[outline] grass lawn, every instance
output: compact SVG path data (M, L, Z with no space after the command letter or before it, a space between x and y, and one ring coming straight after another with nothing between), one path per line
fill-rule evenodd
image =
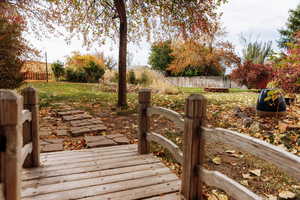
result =
M296 131L287 131L283 135L278 124L287 122L300 125L300 119L294 116L295 113L300 115L300 104L290 108L286 118L261 118L256 116L254 108L257 100L258 94L247 90L231 89L229 93L208 93L199 88L179 88L183 92L178 95L174 95L152 94L152 104L168 108L184 114L184 107L185 99L192 93L200 93L208 99L207 112L207 126L225 128L237 131L282 147L296 155L300 155L300 133ZM62 103L86 110L93 114L105 113L108 115L102 119L108 125L110 133L123 133L130 137L135 142L134 136L136 135L137 121L137 93L128 93L128 109L121 111L116 108L117 97L116 93L106 92L102 91L98 84L87 84L60 82L33 82L27 83L22 87L31 86L37 88L39 92L41 111L47 115L48 110L55 109L57 103ZM279 192L287 190L298 193L300 184L291 179L275 167L246 153L235 150L239 156L234 158L226 153L226 150L232 150L232 147L221 144L208 144L206 147L205 167L212 170L217 170L238 181L248 185L246 187L261 195L270 194L277 196ZM182 146L182 132L178 131L170 121L160 117L154 117L151 121L151 130L166 136L180 146ZM153 144L152 149L155 154L163 158L170 167L180 173L181 167L173 161L168 152ZM255 121L254 125L248 128L243 127L241 119L237 118L234 114L234 107L239 107L250 117ZM262 175L258 177L255 176L250 179L245 179L242 174L247 174L254 169L261 169ZM222 165L216 165L211 160L216 157L220 157L222 161Z

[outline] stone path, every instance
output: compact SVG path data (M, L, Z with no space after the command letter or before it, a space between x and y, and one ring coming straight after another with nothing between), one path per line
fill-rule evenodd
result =
M41 144L41 152L47 152L60 151L64 150L64 141L72 139L84 139L87 148L100 147L113 146L118 145L129 144L130 142L127 137L121 134L104 135L101 133L107 129L100 118L95 118L89 114L84 111L80 110L75 110L69 107L67 107L54 110L55 113L52 118L48 116L43 118L48 122L44 126L40 128ZM58 139L48 138L52 135L55 135ZM103 135L96 135L100 133Z

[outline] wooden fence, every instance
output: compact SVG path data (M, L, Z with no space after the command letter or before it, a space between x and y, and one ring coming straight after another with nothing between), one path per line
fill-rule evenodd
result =
M36 90L32 88L25 88L22 92L22 96L12 91L6 90L0 90L0 200L4 199L9 200L21 200L21 172L22 166L26 168L38 167L40 163L40 152L38 132L39 128L39 118L38 99Z
M253 154L272 163L283 170L289 175L300 181L300 158L275 146L258 139L256 139L240 133L220 128L215 129L211 129L203 127L206 114L206 100L204 96L200 95L192 95L187 98L185 106L185 118L183 119L181 115L171 110L159 107L151 107L151 94L150 90L144 89L139 92L139 138L138 151L141 155L149 153L149 142L153 141L161 145L170 151L173 156L183 167L181 195L184 200L202 200L202 183L222 189L229 195L238 200L262 200L263 198L249 190L244 186L235 181L223 174L217 171L210 171L202 167L204 154L204 147L205 141L216 141L232 145L242 150ZM149 131L150 123L150 117L154 114L162 115L175 123L175 125L184 130L184 151L182 152L176 144L161 135Z
M23 72L22 75L23 80L47 80L47 73L39 72ZM52 73L48 73L48 80L52 80L53 76Z

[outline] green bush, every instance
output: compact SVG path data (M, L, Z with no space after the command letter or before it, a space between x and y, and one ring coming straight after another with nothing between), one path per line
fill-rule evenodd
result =
M128 74L128 83L133 84L137 84L137 80L135 74L136 73L132 70L130 70Z
M97 83L102 76L104 75L105 71L101 66L92 61L87 65L88 66L79 69L75 69L69 68L66 70L66 81L77 82L87 83L85 82L93 83Z
M66 80L72 82L80 82L82 83L87 82L86 76L85 72L81 69L82 70L76 70L68 68L66 71Z
M63 63L59 62L61 61L57 61L51 65L52 70L56 80L60 80L64 75L65 74L65 70L63 66Z
M92 61L90 62L89 62L88 66L87 66L83 68L84 70L87 82L94 83L98 82L100 78L104 75L105 71L101 66Z

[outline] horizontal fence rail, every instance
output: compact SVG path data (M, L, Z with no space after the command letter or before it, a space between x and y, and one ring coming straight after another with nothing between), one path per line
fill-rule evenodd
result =
M147 141L151 142L155 142L159 144L165 148L171 153L174 158L178 163L183 164L183 153L177 145L170 140L169 140L165 137L164 137L159 134L151 132L150 132L148 133L147 134Z
M176 126L182 130L184 129L184 121L181 115L178 113L172 110L161 107L150 107L147 109L147 113L148 117L150 117L155 114L164 116L165 117L175 123Z
M203 128L204 136L207 141L213 141L220 142L231 145L250 153L256 156L272 163L286 172L286 173L300 181L300 157L286 151L278 147L258 139L233 131L219 128L213 129Z
M178 163L182 164L183 169L181 195L185 200L202 199L202 181L209 186L216 187L223 190L232 197L238 200L260 200L264 199L239 183L223 174L217 171L212 171L202 168L204 148L204 141L208 141L219 142L231 145L244 151L252 154L260 158L270 162L280 168L290 176L300 180L300 158L297 156L267 142L233 131L220 128L213 129L204 127L202 125L205 118L206 106L206 99L201 95L192 95L187 99L185 107L185 119L183 119L179 113L171 110L159 107L150 107L150 101L151 95L150 90L145 89L140 91L139 96L139 149L144 149L143 153L149 153L149 142L155 142L167 149ZM150 127L150 117L155 114L164 116L180 127L184 129L184 152L174 143L162 135L149 131ZM199 171L195 174L195 168ZM200 183L195 186L196 181Z
M221 173L217 171L212 171L199 167L198 170L200 175L203 182L209 186L215 187L221 189L227 193L227 194L235 199L248 200L262 200L262 197L259 196L254 193L242 185L238 183L232 179Z

